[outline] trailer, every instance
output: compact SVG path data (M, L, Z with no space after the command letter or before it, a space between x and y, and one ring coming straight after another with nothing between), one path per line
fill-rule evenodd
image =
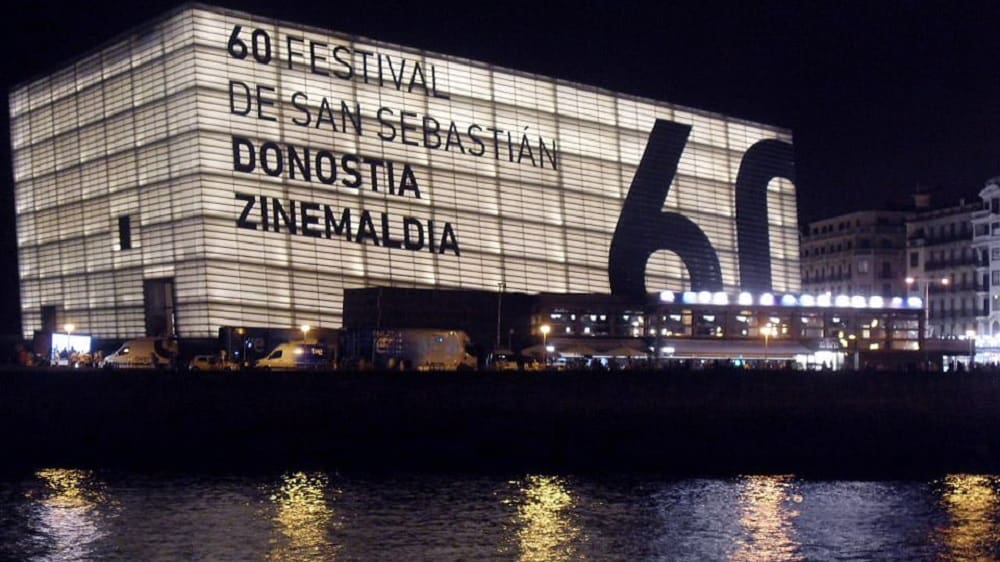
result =
M472 354L471 338L463 331L436 329L393 329L389 330L348 330L343 332L344 339L343 352L346 365L362 369L371 366L377 369L392 370L446 371L475 370L477 363L476 355Z

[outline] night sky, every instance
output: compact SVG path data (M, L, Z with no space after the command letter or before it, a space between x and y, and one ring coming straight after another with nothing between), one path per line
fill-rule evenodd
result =
M481 61L645 97L710 110L793 129L800 219L804 222L847 211L885 206L892 201L903 201L916 189L940 189L946 199L973 198L988 178L1000 175L1000 12L999 2L748 2L743 4L702 2L414 2L367 0L358 3L286 1L221 2L217 4L258 14ZM178 2L105 2L68 3L41 1L21 3L3 20L3 92L36 75L47 73L129 28L175 6ZM0 198L3 230L1 252L16 256L7 113L3 113L1 157L5 187ZM0 289L6 295L0 303L0 334L19 330L16 267L0 271Z

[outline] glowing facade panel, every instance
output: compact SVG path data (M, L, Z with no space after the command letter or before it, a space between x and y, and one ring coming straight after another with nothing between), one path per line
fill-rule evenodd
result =
M785 130L465 60L208 7L189 7L68 67L13 90L10 105L24 334L40 328L46 310L98 337L130 337L149 331L149 281L171 280L170 313L180 336L213 337L222 325L340 326L344 288L382 285L495 290L502 281L509 291L535 292L710 291L768 290L797 293L800 284L795 189L789 173L769 169L768 143L786 148L792 139ZM663 231L659 216L680 216L697 244ZM678 158L646 150L657 123ZM641 175L668 189L659 199L637 192ZM743 255L764 256L763 268L751 275ZM630 220L622 210L628 197L643 199ZM632 256L633 240L663 240ZM614 245L623 250L618 270L608 264Z

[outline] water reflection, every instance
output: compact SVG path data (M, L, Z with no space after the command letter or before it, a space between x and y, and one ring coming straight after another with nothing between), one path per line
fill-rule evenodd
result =
M150 475L105 471L49 470L0 481L0 560L663 560L1000 560L1000 476L954 476L934 481L889 481L885 482L813 481L783 477L751 477L731 479L666 480L647 476L532 476L513 479L491 476L431 475L375 478L292 471L280 476Z
M34 475L45 484L41 498L32 498L32 492L27 493L29 499L36 499L39 533L46 538L46 548L52 553L47 558L57 560L76 560L92 557L96 542L108 535L108 530L103 523L99 508L109 503L104 484L95 477L92 471L63 469L42 469Z
M730 553L730 560L745 562L799 560L803 559L794 535L793 521L799 514L793 505L802 502L801 496L793 493L793 478L786 476L750 476L742 479L739 496L741 535L736 541L736 549Z
M335 560L338 548L330 539L329 533L340 526L327 499L326 494L329 483L327 475L319 472L312 473L296 472L282 475L280 486L269 496L276 509L273 519L277 533L271 542L268 559L276 561L314 559Z
M519 482L512 482L518 487L516 499L504 503L516 503L517 511L514 517L514 526L519 548L519 560L527 562L571 560L576 558L575 543L580 533L579 527L574 523L571 511L574 506L574 499L567 489L567 484L563 478L551 476L532 475Z
M990 476L966 475L949 475L944 479L941 495L941 502L950 520L948 525L937 531L939 542L944 547L943 558L947 560L993 560L1000 551L998 540L1000 536L1000 498L997 491L999 478Z

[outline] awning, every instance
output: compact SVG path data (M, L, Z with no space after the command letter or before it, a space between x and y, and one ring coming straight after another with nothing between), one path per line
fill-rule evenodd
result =
M593 356L597 353L592 347L577 343L566 346L555 346L555 351L564 357L584 357Z
M736 359L734 358L781 360L792 359L797 355L811 355L816 353L797 341L771 341L765 346L765 341L751 340L674 339L663 339L660 347L670 347L675 351L665 356L679 358L718 359Z
M629 358L637 358L646 357L649 353L632 347L618 347L597 354L600 356Z
M527 357L536 357L540 358L546 355L550 358L558 357L561 355L557 352L550 352L546 353L545 346L538 344L522 349L520 353Z

